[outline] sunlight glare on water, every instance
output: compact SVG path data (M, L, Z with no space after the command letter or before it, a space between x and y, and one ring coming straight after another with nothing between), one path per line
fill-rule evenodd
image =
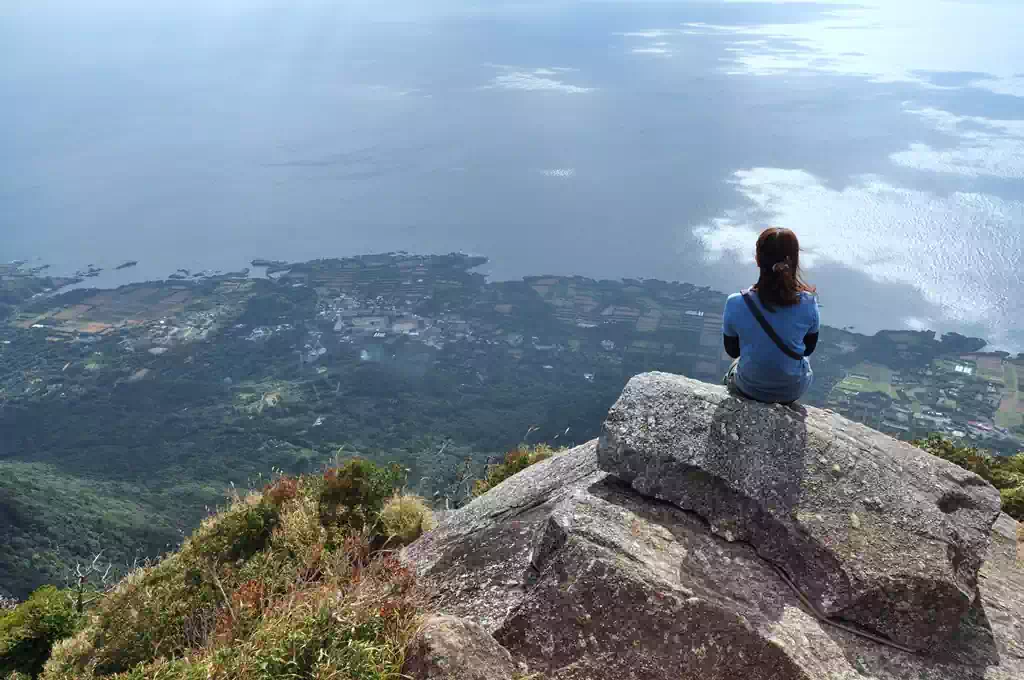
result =
M108 268L99 285L166 276L178 268L238 270L255 257L295 260L393 250L484 253L493 278L549 273L683 280L731 291L752 281L751 240L767 224L790 226L800 233L831 324L867 331L902 326L982 334L998 348L1024 349L1021 264L1024 188L1024 6L1012 1L723 2L446 2L340 3L330 0L191 0L154 2L42 0L0 6L0 89L15 106L0 107L0 259L24 258L70 272L91 263ZM133 270L109 271L124 260L140 261Z

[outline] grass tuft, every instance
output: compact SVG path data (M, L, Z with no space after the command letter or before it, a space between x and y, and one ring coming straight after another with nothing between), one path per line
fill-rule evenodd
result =
M400 493L393 496L385 503L380 513L380 520L390 547L409 545L424 533L434 528L436 523L433 513L423 498L415 495Z
M559 451L545 444L539 444L534 446L522 445L506 454L504 459L501 463L489 465L484 479L478 480L473 485L472 493L475 498L482 495L508 478L532 465L548 459L555 455Z
M358 531L372 527L384 503L401 483L402 471L397 465L383 468L363 459L354 458L339 467L329 469L324 473L318 496L318 511L321 523L326 527L347 528Z

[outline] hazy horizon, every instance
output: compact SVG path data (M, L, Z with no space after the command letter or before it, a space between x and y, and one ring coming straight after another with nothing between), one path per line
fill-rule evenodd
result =
M0 8L0 233L0 258L50 262L58 272L137 259L140 266L95 279L98 286L166 276L178 268L236 270L255 257L300 260L396 250L425 253L459 250L487 255L492 279L547 273L681 280L728 291L753 282L753 236L768 223L794 228L807 251L808 277L821 291L824 322L863 331L900 327L954 330L987 338L994 347L1024 351L1024 47L1016 37L1024 9L1015 2L611 2L446 2L343 3L321 0L94 2L13 0Z

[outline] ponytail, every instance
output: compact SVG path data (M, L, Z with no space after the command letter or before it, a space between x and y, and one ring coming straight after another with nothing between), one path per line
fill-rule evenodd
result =
M774 306L791 306L799 303L801 293L806 292L813 293L815 289L802 281L799 268L799 245L796 235L789 229L770 228L761 233L757 243L757 259L760 269L760 275L757 284L753 287L762 303L770 311L774 311Z

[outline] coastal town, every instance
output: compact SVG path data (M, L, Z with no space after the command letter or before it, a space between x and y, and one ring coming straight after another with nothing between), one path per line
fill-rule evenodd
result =
M938 358L926 365L910 367L897 371L881 364L865 362L848 369L844 378L831 391L826 401L827 407L899 438L918 438L930 433L941 433L955 439L966 440L983 447L1012 451L1022 446L1021 425L1024 420L1024 406L1019 393L1019 375L1024 362L1000 355L971 352Z
M475 271L486 259L462 254L428 256L394 253L289 264L268 259L252 262L265 270L263 277L251 277L248 272L135 284L112 290L78 290L52 297L61 280L41 282L41 271L6 264L0 271L0 282L10 299L18 289L23 299L2 330L1 358L23 370L5 371L1 384L5 400L63 391L63 380L45 374L38 359L15 361L15 347L34 342L94 345L114 338L119 353L147 353L155 358L190 343L213 342L227 334L257 345L285 335L291 340L297 368L325 373L333 355L347 352L363 362L391 363L453 361L472 369L484 380L506 364L556 380L621 381L643 370L668 370L716 383L731 362L721 345L721 312L726 295L705 287L652 280L599 281L580 277L541 276L508 282L491 282ZM901 438L912 439L936 432L1008 453L1023 446L1024 402L1019 393L1023 359L1002 353L982 353L983 341L953 335L937 339L932 332L886 331L870 337L826 326L814 360L815 384L806 400ZM284 292L311 293L308 317L253 313ZM91 367L115 365L118 357L107 352L83 363Z

